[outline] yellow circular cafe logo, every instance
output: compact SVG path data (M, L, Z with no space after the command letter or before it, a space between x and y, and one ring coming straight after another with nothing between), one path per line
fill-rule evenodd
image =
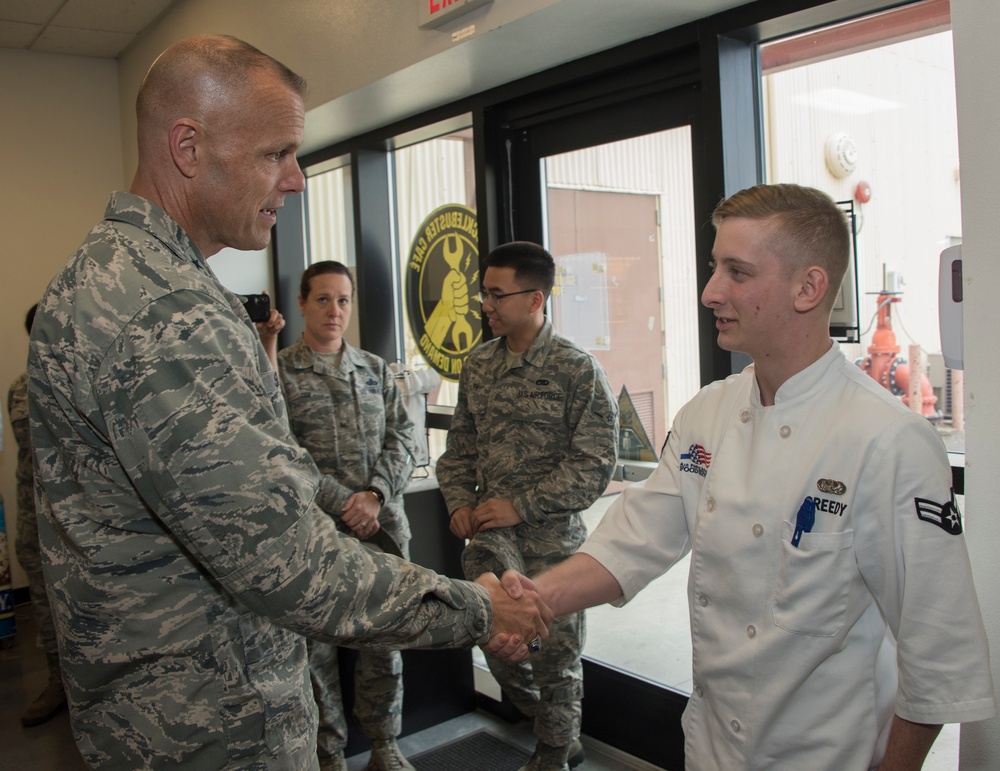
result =
M429 364L446 380L458 381L465 358L482 337L482 323L479 304L475 299L479 284L478 225L476 211L462 205L448 204L432 212L418 228L410 249L406 272L406 292L409 324L420 351Z

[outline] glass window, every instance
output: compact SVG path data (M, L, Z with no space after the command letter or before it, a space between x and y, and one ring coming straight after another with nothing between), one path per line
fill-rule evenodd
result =
M654 450L655 461L675 413L700 387L698 324L699 295L697 286L690 126L675 129L545 158L548 244L557 264L557 286L553 293L552 313L556 329L593 353L608 373L617 394L626 391L636 408L639 422Z
M347 157L341 157L313 166L306 170L307 182L305 197L307 212L307 264L329 260L333 260L346 265L356 272L356 257L353 221L353 202L351 186L351 167ZM360 347L360 330L364 320L356 313L344 336L349 345Z
M840 343L874 379L934 422L956 467L964 465L963 372L945 367L939 327L938 298L940 253L961 241L960 180L952 41L948 0L932 0L761 46L762 93L767 181L806 183L854 207L859 334L856 342ZM957 768L957 726L945 726L924 768Z
M860 335L842 346L873 378L935 423L950 452L964 452L961 372L949 370L944 364L938 318L939 263L942 250L961 241L960 180L952 42L946 2L931 1L764 45L761 50L767 181L809 184L854 207Z
M355 256L351 183L351 166L345 157L309 168L306 194L308 233L308 264L326 260L334 260L354 268Z
M478 288L478 224L476 220L476 197L471 127L463 127L435 137L397 148L392 155L394 179L400 286L404 301L403 346L406 367L436 370L441 378L441 385L428 394L428 404L453 406L457 403L458 379L463 359L482 336L480 309L474 298ZM432 461L445 450L446 432L433 430L429 432L429 450Z

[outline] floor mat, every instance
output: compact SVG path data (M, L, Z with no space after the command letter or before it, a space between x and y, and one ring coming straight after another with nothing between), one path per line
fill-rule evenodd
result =
M481 730L469 735L411 757L410 761L418 771L516 771L528 762L531 756L529 752L500 738L485 730Z

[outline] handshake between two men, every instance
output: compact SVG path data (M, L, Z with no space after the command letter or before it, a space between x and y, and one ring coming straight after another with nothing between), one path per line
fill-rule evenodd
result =
M491 638L483 647L487 652L505 660L517 662L540 649L541 641L548 637L548 624L556 617L589 607L614 601L622 596L621 587L611 573L592 556L582 553L577 553L531 580L514 570L506 570L500 580L492 573L483 574L475 581L488 590L493 608L494 620Z
M622 596L621 586L611 573L599 562L588 554L578 552L562 562L531 579L514 570L506 570L500 580L490 572L481 576L475 581L487 589L493 604L494 621L491 639L482 647L485 651L505 660L517 662L540 649L541 641L548 637L547 627L553 619L580 610L615 601Z
M548 626L553 618L553 612L543 600L536 587L526 578L514 570L506 570L501 581L494 573L485 573L474 581L486 589L489 594L493 615L493 624L489 641L482 646L488 653L515 663L524 660L529 654L539 652L542 643L548 636Z

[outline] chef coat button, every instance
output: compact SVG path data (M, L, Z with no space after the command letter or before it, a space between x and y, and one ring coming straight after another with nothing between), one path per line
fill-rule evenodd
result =
M791 434L791 427L785 425L780 428L779 433L782 438L788 438Z
M696 685L694 689L694 694L698 696L698 697L702 697L704 694L702 687L700 685Z
M764 529L762 525L758 523L753 526L752 532L755 538L759 538L763 535Z
M707 607L709 603L709 599L705 594L700 594L697 599L698 603L703 607Z
M713 512L715 507L715 502L713 498L709 497L706 501L705 505L707 512Z
M734 719L730 723L732 731L738 734L741 730L741 725L739 721Z
M747 626L747 636L752 639L756 636L757 632L756 628L752 625Z
M740 419L742 423L747 423L750 419L751 415L749 410L744 409L740 413Z

